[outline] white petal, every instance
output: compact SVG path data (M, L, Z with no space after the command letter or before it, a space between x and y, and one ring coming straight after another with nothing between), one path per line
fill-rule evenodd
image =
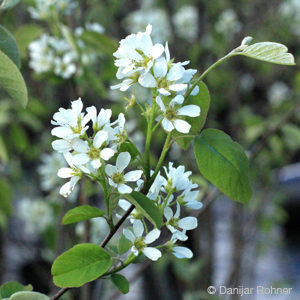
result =
M118 188L119 193L123 194L127 193L131 193L132 192L132 188L125 184L120 184L119 183Z
M72 159L73 164L76 165L80 165L85 164L90 161L90 159L88 155L84 153L79 153L81 154L75 154Z
M133 231L136 237L142 237L144 231L144 227L142 222L139 220L135 220L133 224Z
M126 229L123 230L123 233L126 238L132 242L136 241L135 240L135 237L132 231L126 228Z
M145 248L144 248L142 252L143 252L145 256L154 261L158 260L162 255L161 253L158 249L151 247L147 247Z
M155 44L152 49L152 55L153 59L156 59L160 57L164 51L165 50L163 45L161 44Z
M108 160L114 155L115 151L113 149L109 148L105 148L101 150L101 155L100 155L102 159L107 160Z
M198 225L197 219L194 217L186 217L178 221L178 226L183 229L186 230L191 230L195 229Z
M185 231L183 232L182 232L178 230L173 234L173 235L175 239L177 239L181 241L186 241L188 238L186 234L185 235Z
M173 124L177 131L181 132L182 133L188 133L191 127L191 125L187 122L183 120L177 119L173 121Z
M115 166L108 164L107 164L105 168L105 171L107 175L111 177L114 173L117 173L117 168Z
M66 140L62 140L60 139L61 140L56 140L52 142L52 145L53 149L59 152L66 152L72 150L71 144L67 141Z
M181 95L178 95L174 97L170 103L170 106L173 107L176 105L181 105L183 103L184 99L185 98Z
M184 75L185 69L179 64L174 64L169 71L167 76L167 80L171 81L175 81L180 79Z
M91 162L92 167L95 169L99 169L101 165L101 160L99 159L93 159Z
M106 131L100 130L102 131L97 132L94 138L93 143L94 147L99 148L100 148L102 144L106 141L107 141L108 137L108 133Z
M148 233L144 239L144 241L146 244L150 244L159 238L160 234L160 230L156 228L154 229Z
M134 170L136 171L131 171L125 174L124 177L124 179L127 183L127 181L132 182L134 182L138 180L142 175L143 171L139 170Z
M200 115L200 107L196 105L187 105L182 107L177 110L177 115L180 115L192 117L196 117Z
M70 152L67 152L63 153L63 155L69 166L72 167L74 166L72 161L73 157L71 153Z
M73 136L73 132L71 128L67 127L56 127L51 130L51 134L60 138L66 138L71 136L71 137Z
M164 129L168 132L172 131L174 128L174 126L168 119L164 118L162 122L162 125Z
M171 208L169 207L165 207L164 211L164 215L168 222L173 216L173 212Z
M194 96L198 94L199 92L199 86L196 86L192 91L190 95Z
M131 204L130 202L124 199L120 199L118 205L125 211L126 211L130 208Z
M153 68L154 76L157 78L163 78L167 74L168 68L167 62L165 58L161 58L161 59L156 60L155 64Z
M173 84L169 86L169 89L172 91L177 92L181 92L187 89L187 84Z
M72 144L73 148L76 152L85 153L87 153L89 151L89 147L87 143L84 141L80 139L75 139Z
M173 247L172 251L175 256L180 259L185 258L191 258L193 257L193 253L189 248L185 247L175 246L177 247Z
M194 200L196 201L189 201L185 203L185 206L191 209L196 210L200 209L204 206L203 205L201 202Z
M170 53L168 45L168 42L166 42L165 47L165 53L167 62L171 61L170 60Z
M165 112L166 110L165 106L162 100L158 95L156 98L156 102L159 106L162 111Z
M73 176L73 170L70 168L63 168L59 169L57 175L59 176L57 177L64 178L69 178Z
M79 180L80 178L77 176L75 176L71 178L71 180L64 184L61 188L59 193L63 196L66 197L68 197L73 190L76 184Z
M149 73L146 73L140 76L138 80L139 84L146 88L152 88L156 87L156 81L154 77L148 72Z
M118 172L122 172L129 164L131 159L131 156L129 152L121 152L118 156L117 158L116 165Z
M165 96L169 96L172 94L164 88L160 88L159 90L158 88L159 93Z
M174 214L174 218L177 218L175 219L179 218L180 214L180 205L177 201L176 206L176 213Z

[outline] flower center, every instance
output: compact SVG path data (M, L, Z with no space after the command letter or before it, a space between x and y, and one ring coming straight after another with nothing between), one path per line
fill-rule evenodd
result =
M169 106L166 110L165 115L166 118L171 121L172 120L176 118L176 111L172 110Z
M169 222L169 226L170 225L176 228L177 226L178 219L173 217L169 220L168 224Z
M170 84L170 82L165 78L157 78L157 87L160 88L167 88Z
M115 173L112 175L112 179L114 183L119 184L124 182L124 175L121 173Z
M144 243L143 238L138 238L134 241L134 245L135 247L138 251L142 251L146 246L145 241Z
M90 148L90 149L88 153L89 156L92 160L95 159L99 158L100 156L101 151L98 149L94 147Z

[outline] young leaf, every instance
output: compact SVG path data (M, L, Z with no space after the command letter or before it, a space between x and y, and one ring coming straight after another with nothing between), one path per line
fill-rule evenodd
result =
M11 296L14 294L21 291L30 291L32 290L32 286L30 285L25 286L21 284L18 282L7 282L0 286L0 299L12 297Z
M279 43L271 42L262 42L260 43L256 43L252 45L248 46L242 51L236 53L238 54L250 57L259 60L271 63L285 65L295 65L294 56L290 53L288 53L288 48L285 46Z
M21 64L20 60L18 47L15 39L11 33L6 29L2 26L0 24L0 50L8 56L15 64L19 69Z
M131 241L130 241L122 234L118 242L118 252L119 254L123 254L127 252L130 248L132 245Z
M20 56L24 58L25 56L26 58L27 49L29 44L36 39L42 34L43 30L41 27L35 24L27 24L17 29L14 33L15 38L17 42L17 44L19 48Z
M57 258L54 262L52 266L51 272L53 276L54 283L58 286L63 288L66 287L79 287L88 282L92 281L96 279L102 275L109 269L112 264L112 261L110 256L104 249L99 246L95 244L87 244L80 244L76 245L72 248L65 252Z
M198 166L200 171L203 175L206 178L220 189L224 193L233 200L244 203L248 203L251 197L252 192L249 180L248 171L249 167L248 160L241 146L232 140L228 135L221 131L216 129L206 129L199 136L195 138L194 145L194 151Z
M123 294L127 294L129 291L129 282L123 275L119 274L112 274L111 276L111 280L114 284Z
M25 291L23 292L18 292L14 294L10 297L10 300L49 300L49 297L43 294L36 292Z
M16 65L11 61L7 55L0 51L0 66L1 64L0 72L0 86L5 90L6 90L9 95L20 103L24 107L26 106L28 101L27 90L24 80Z
M134 204L137 209L154 225L158 228L160 228L163 224L162 215L159 209L154 203L154 202L141 193L134 191L130 194L125 195L129 201L133 204Z
M190 105L192 104L200 106L201 110L199 117L186 117L185 119L191 126L190 132L187 135L195 135L199 133L203 127L206 121L207 116L210 105L210 96L209 91L205 83L201 81L198 86L199 88L199 93L195 96L189 96L185 104L186 105ZM193 138L189 137L182 138L176 139L176 143L181 147L186 150L189 146ZM176 138L177 137L186 135L176 131L174 131L172 135Z
M64 225L66 225L86 220L93 219L91 218L103 217L105 214L105 212L95 207L88 205L83 205L74 208L68 211L63 218L62 223Z

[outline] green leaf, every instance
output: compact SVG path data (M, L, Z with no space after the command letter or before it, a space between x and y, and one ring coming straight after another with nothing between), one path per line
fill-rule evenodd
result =
M19 55L19 52L16 40L10 32L2 26L0 24L0 50L8 56L15 64L18 68L20 68L21 63Z
M11 198L12 200L12 187L7 180L3 179L1 179L0 182L0 210L6 215L10 215L12 211Z
M285 46L279 43L271 42L262 42L260 43L256 43L252 45L248 46L243 50L240 52L235 53L241 55L242 55L259 60L271 63L285 65L295 65L295 63L294 56L290 53L288 53L288 48Z
M16 65L11 61L7 55L0 51L0 85L11 97L17 101L24 107L27 105L28 100L27 89L23 78Z
M14 294L21 291L30 291L32 290L32 286L30 285L25 286L21 284L18 282L7 282L0 286L0 299L12 297L11 296Z
M62 223L64 225L66 225L86 220L93 219L91 218L103 217L105 214L105 212L95 207L88 205L83 205L74 208L68 211L63 218Z
M127 294L129 291L129 282L123 275L119 274L115 274L111 275L111 280L114 284L123 294Z
M102 275L109 269L112 264L111 258L104 249L99 246L95 244L87 244L80 244L76 245L72 248L65 252L56 259L53 264L51 270L53 277L54 283L58 286L63 288L66 287L79 287L88 282L92 281L96 279Z
M21 292L18 292L12 295L10 299L11 300L47 300L51 299L47 296L43 294L36 292L25 291Z
M127 142L122 143L120 147L120 152L129 152L131 156L131 161L133 161L138 155L139 157L139 151L135 145L130 141L125 141Z
M233 200L244 203L248 203L252 196L252 192L248 176L249 166L248 160L241 146L232 140L230 136L219 130L215 129L206 129L199 136L195 138L194 145L194 151L198 166L200 171L203 175L206 178L216 186L224 193Z
M8 161L8 155L7 148L6 146L3 138L1 134L0 137L0 160L2 160L2 162L7 163Z
M130 241L122 234L118 242L118 252L119 254L123 254L127 252L130 248L132 246L132 242Z
M20 56L24 58L26 55L28 46L31 42L35 40L42 34L43 30L41 27L35 24L27 24L17 29L14 33L15 38L17 42L17 44L19 48Z
M205 83L201 81L198 86L199 88L199 93L195 96L189 96L187 100L184 105L190 105L192 104L200 106L201 110L199 117L185 117L185 119L191 126L190 132L187 134L183 134L176 131L173 132L173 137L179 139L176 139L176 143L181 147L186 150L189 146L193 138L192 137L178 138L179 136L192 135L197 135L201 130L205 124L208 112L210 105L210 96L209 91Z
M109 37L104 34L96 33L98 32L85 31L80 37L85 43L96 51L97 51L102 54L102 53L107 54L111 56L111 52L112 53L116 51L118 47L118 43L113 39Z
M137 209L154 225L158 228L162 228L163 222L162 215L159 208L153 203L155 202L151 200L144 195L138 192L134 191L130 194L125 195L129 201L133 204L134 204Z

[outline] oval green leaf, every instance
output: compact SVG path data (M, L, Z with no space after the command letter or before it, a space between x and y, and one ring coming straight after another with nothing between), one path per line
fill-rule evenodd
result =
M122 234L118 242L118 252L119 254L123 254L127 252L130 248L132 246L132 242L130 241Z
M103 217L105 214L105 212L95 207L88 205L83 205L74 208L68 211L63 218L62 223L64 225L66 225L86 220L93 219L91 218Z
M152 224L158 228L162 228L163 222L162 215L159 208L153 203L155 202L151 200L144 195L138 192L134 191L130 194L127 194L126 197L131 203L135 205L135 206Z
M123 275L119 274L115 274L111 275L111 280L114 284L123 294L127 294L129 292L129 288L130 286L129 282Z
M95 244L87 244L80 244L76 245L72 248L65 252L56 259L53 264L51 270L53 277L54 283L58 286L63 288L72 287L79 287L86 283L94 280L98 278L102 275L109 269L112 264L111 258L107 252L102 248Z
M25 286L21 284L18 282L7 282L0 286L0 299L12 297L11 296L14 294L21 291L30 291L32 290L32 286L31 285Z
M26 85L22 76L17 67L9 57L0 50L0 85L11 97L17 101L24 107L27 105L28 99L27 90Z
M225 194L233 200L244 203L248 203L251 198L252 194L248 173L249 169L249 164L248 159L244 152L243 148L237 143L232 140L230 136L219 130L215 129L205 129L194 141L194 152L199 169L203 176L216 186Z
M197 135L201 130L205 124L208 112L210 105L210 96L209 91L205 83L201 81L198 86L199 88L199 92L197 95L193 96L190 95L184 105L196 105L200 106L201 111L199 117L186 117L184 118L191 126L190 132L187 134L183 134L176 131L173 132L172 135L176 139L176 143L181 147L186 150L189 146L193 138L191 137L178 138L179 136L192 135Z
M285 46L279 43L271 42L263 42L259 43L256 43L252 45L248 46L242 51L237 53L238 54L250 57L259 60L271 63L285 65L295 65L295 63L294 56L290 53L288 53L288 48Z
M17 43L15 39L11 33L6 29L2 26L0 24L0 50L8 56L15 64L19 69L21 64Z
M14 294L11 296L10 300L49 300L49 297L43 294L36 292L25 291L23 292L18 292Z

